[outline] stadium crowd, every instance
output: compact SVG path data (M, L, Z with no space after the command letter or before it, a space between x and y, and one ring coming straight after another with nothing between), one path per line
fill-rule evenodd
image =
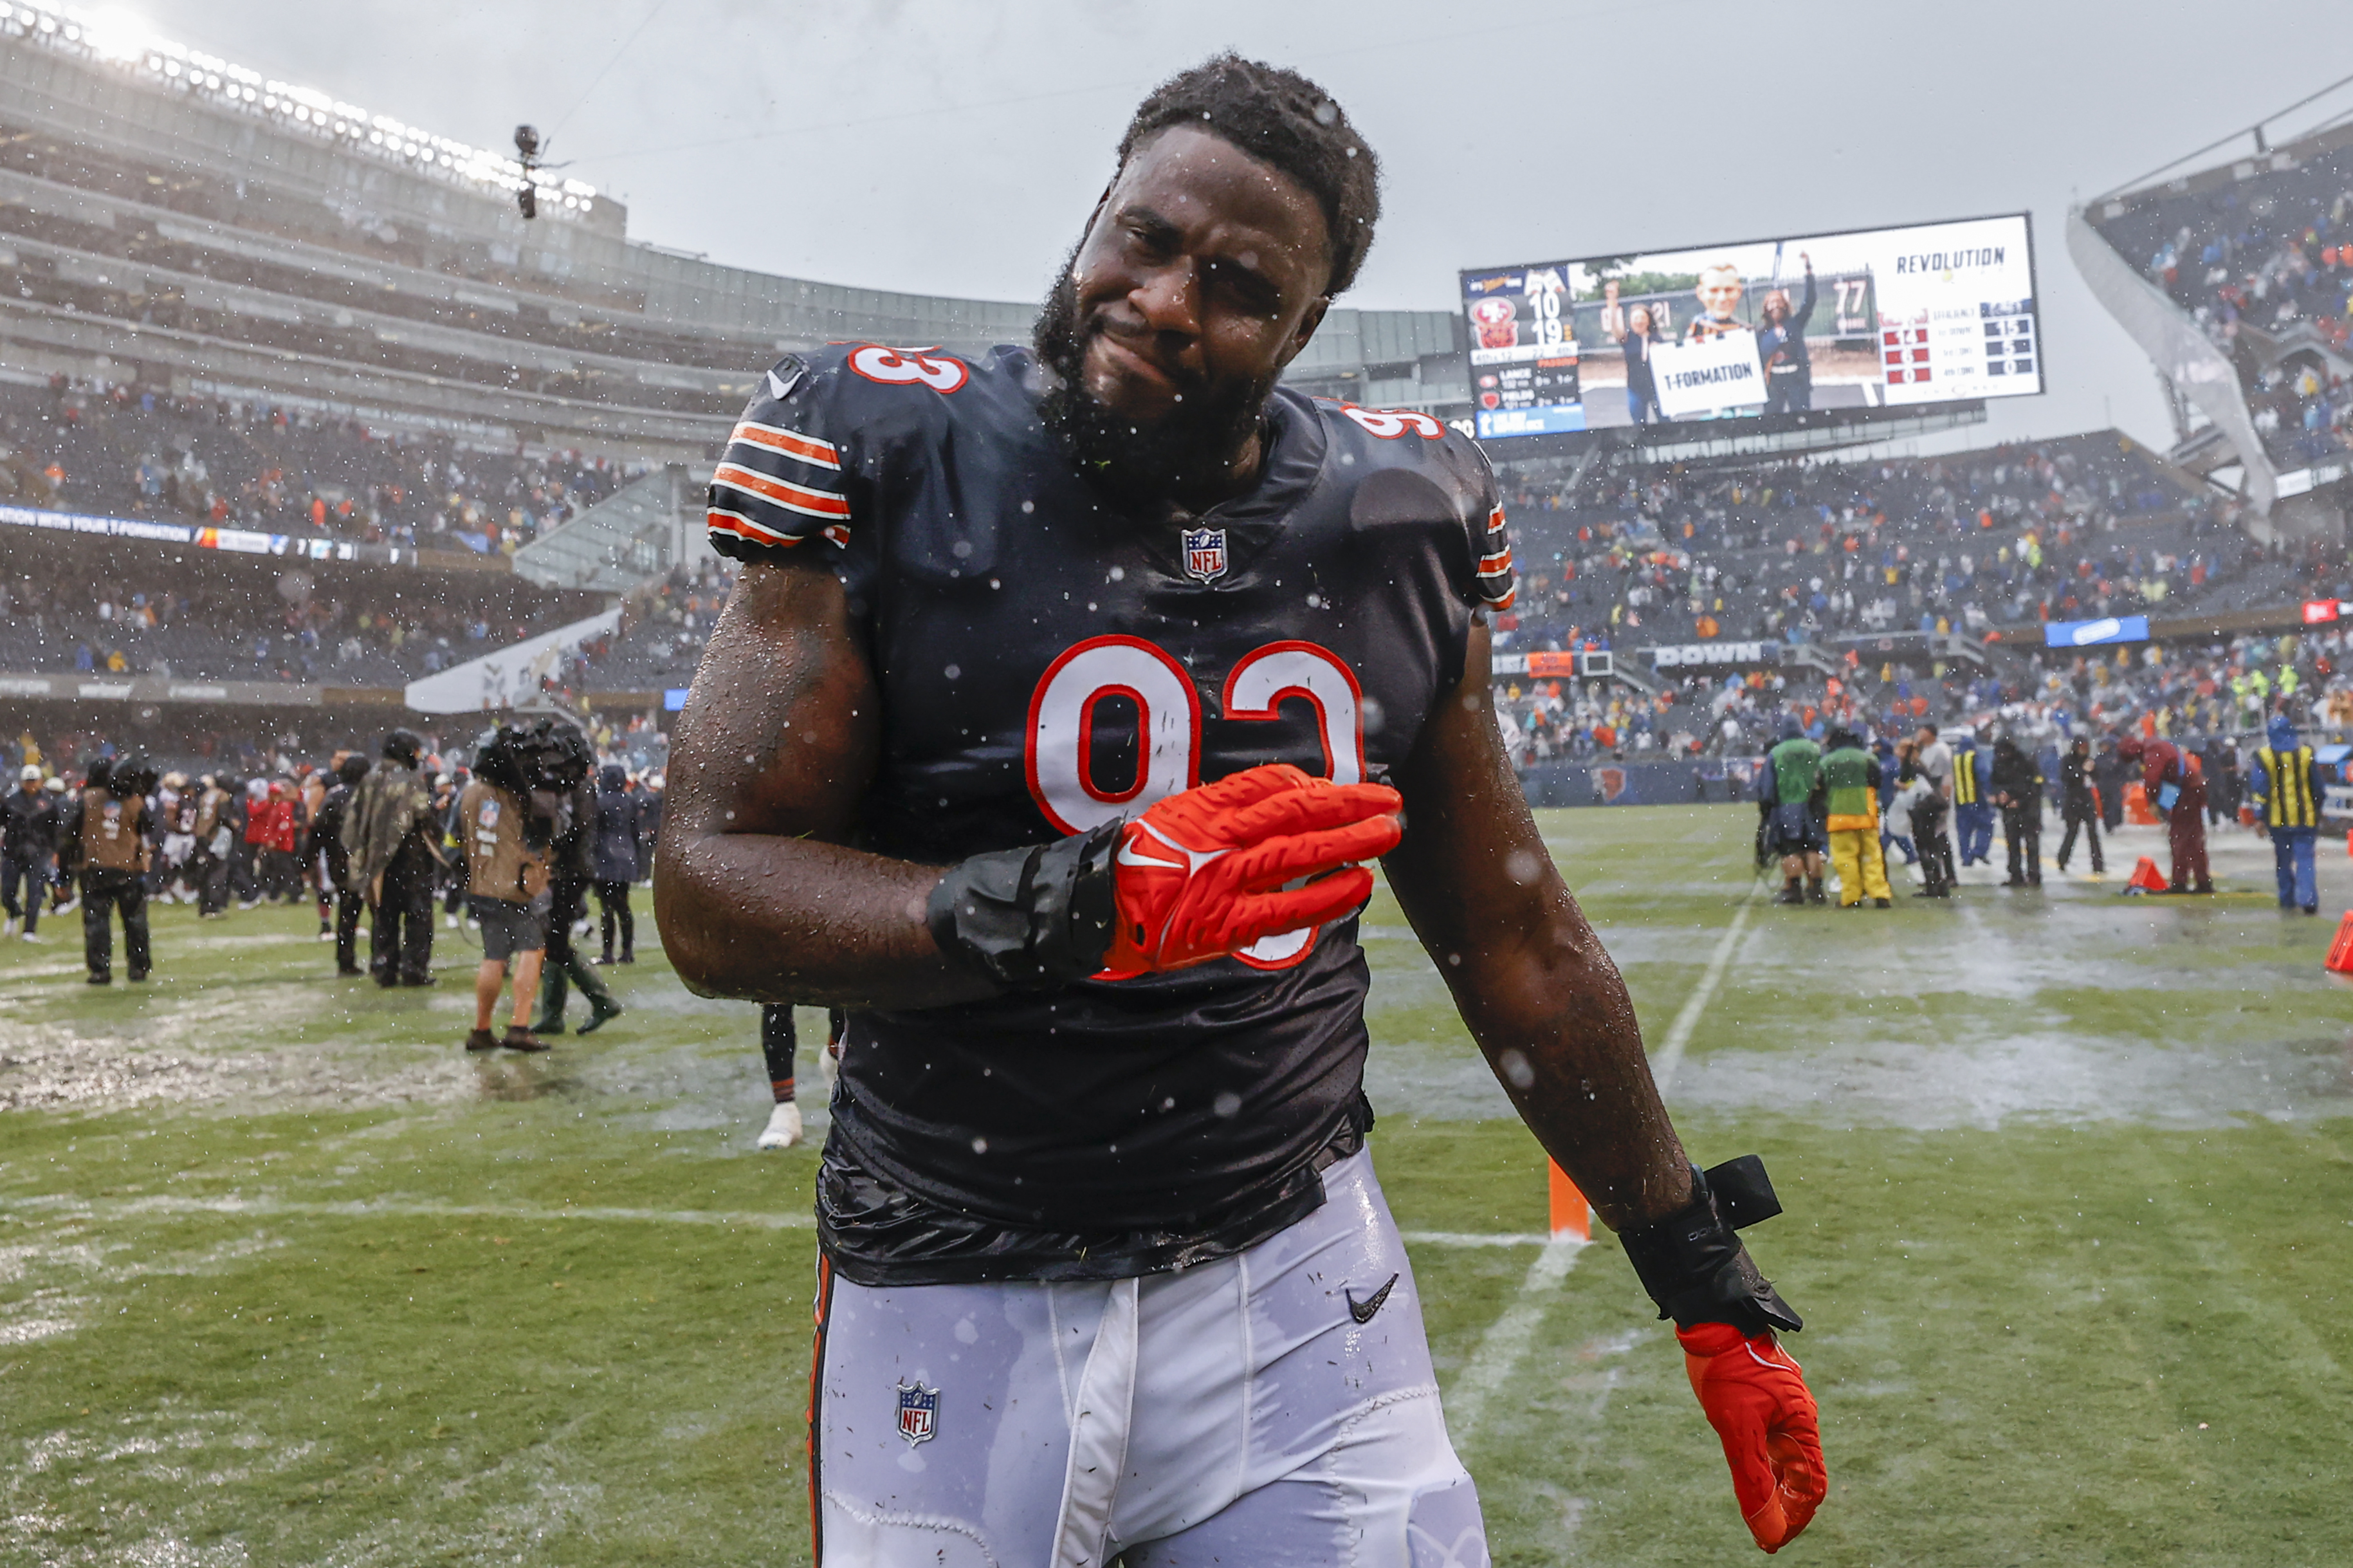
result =
M0 499L69 510L240 527L263 531L507 554L608 496L636 473L604 458L572 454L504 452L444 437L382 433L357 420L256 402L178 395L130 384L59 378L39 386L0 381Z
M2269 457L2285 469L2326 460L2346 447L2353 402L2345 384L2353 312L2353 193L2330 159L2245 178L2218 193L2163 196L2139 205L2129 216L2103 225L2124 250L2222 349L2235 365Z

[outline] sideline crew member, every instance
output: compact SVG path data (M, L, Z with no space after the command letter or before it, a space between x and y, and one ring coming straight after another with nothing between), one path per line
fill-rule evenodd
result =
M2300 744L2295 726L2285 715L2276 715L2269 722L2266 745L2256 750L2251 783L2258 831L2269 834L2274 846L2278 901L2282 909L2300 908L2306 915L2316 914L2316 847L2326 779L2311 747Z
M1892 908L1892 895L1879 835L1880 825L1875 806L1883 771L1880 762L1862 747L1858 737L1841 727L1830 732L1831 749L1821 761L1822 784L1827 795L1827 823L1831 857L1841 883L1839 901L1841 909L1857 908L1867 896L1876 908Z

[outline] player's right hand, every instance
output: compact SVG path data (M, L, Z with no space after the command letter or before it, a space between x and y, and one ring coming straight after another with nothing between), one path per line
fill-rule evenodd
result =
M1356 862L1382 856L1399 842L1401 796L1384 784L1333 784L1284 763L1261 766L1161 799L1123 830L1113 867L1116 927L1102 976L1112 979L1185 967L1232 954L1269 935L1313 926L1348 915L1370 896L1374 879Z
M1817 1405L1798 1365L1771 1332L1751 1335L1726 1322L1701 1322L1678 1331L1692 1386L1719 1438L1732 1474L1737 1503L1757 1545L1767 1553L1776 1552L1803 1531L1827 1493L1827 1476L1820 1440Z

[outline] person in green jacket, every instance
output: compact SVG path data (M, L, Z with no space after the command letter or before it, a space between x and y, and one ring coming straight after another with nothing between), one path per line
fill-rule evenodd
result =
M1780 858L1786 883L1778 901L1788 905L1825 902L1822 880L1826 837L1814 806L1821 775L1821 748L1806 737L1797 717L1786 714L1780 724L1781 741L1768 753L1760 780L1760 802L1767 813L1767 839L1769 851Z
M1840 908L1858 908L1867 897L1877 909L1892 908L1892 896L1878 833L1877 792L1882 772L1880 763L1852 731L1841 727L1830 731L1831 750L1821 759L1820 768L1827 811L1826 826L1831 856L1841 880Z

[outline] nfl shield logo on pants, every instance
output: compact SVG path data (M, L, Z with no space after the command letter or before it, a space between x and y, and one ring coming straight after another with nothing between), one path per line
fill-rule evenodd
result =
M1226 531L1220 527L1182 530L1181 539L1185 570L1188 577L1199 582L1209 582L1222 575L1228 567Z
M902 1383L896 1385L900 1435L913 1446L930 1439L934 1436L940 1390L923 1385L918 1381L912 1385Z

